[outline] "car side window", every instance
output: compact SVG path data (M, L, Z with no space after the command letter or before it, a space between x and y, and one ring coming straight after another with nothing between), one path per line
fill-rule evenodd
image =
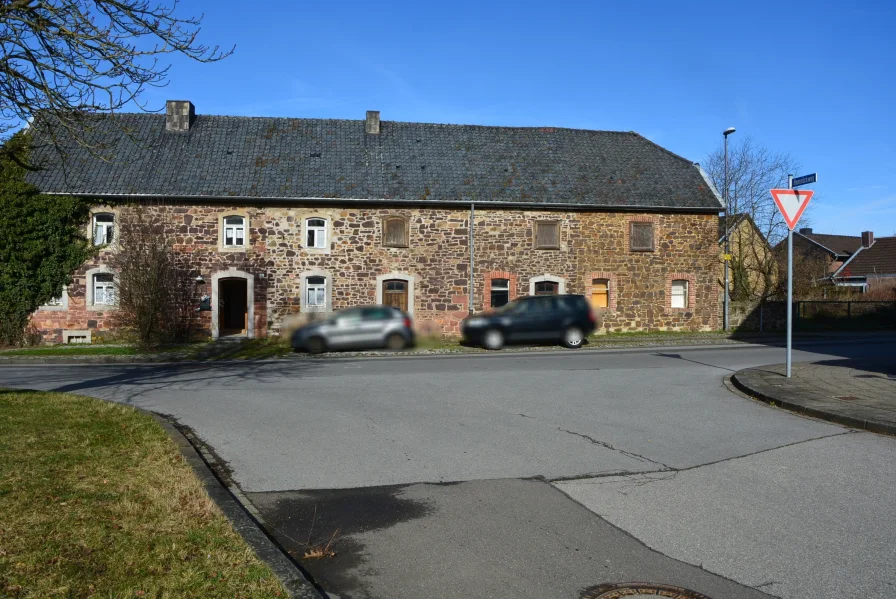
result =
M356 322L362 319L362 310L356 308L354 309L348 309L341 312L337 315L337 320L341 322Z
M362 317L366 320L388 320L392 318L394 314L394 312L388 308L373 307L375 308L366 308L362 310Z
M556 310L556 298L552 296L541 296L532 302L534 305L533 310L540 313L547 313Z

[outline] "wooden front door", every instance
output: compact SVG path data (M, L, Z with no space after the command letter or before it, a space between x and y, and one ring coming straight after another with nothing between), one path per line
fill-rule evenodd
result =
M243 335L247 333L248 321L247 283L245 279L224 279L219 282L219 311L218 309L220 335Z
M394 307L406 312L408 309L408 302L409 298L408 289L408 282L403 280L388 280L383 282L382 296L383 298L383 304Z

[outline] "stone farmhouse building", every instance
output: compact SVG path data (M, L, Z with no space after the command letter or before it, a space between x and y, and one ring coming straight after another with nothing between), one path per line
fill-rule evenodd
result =
M64 168L49 151L42 156L48 167L28 177L43 193L80 195L97 203L85 232L101 247L97 256L79 269L60 297L34 314L33 323L48 341L87 342L115 332L115 274L107 263L116 249L116 220L136 205L164 220L168 241L195 267L197 307L202 296L211 297L211 310L200 313L203 328L211 337L276 335L291 314L337 310L359 304L386 303L408 310L417 322L435 322L445 334L457 334L460 320L471 311L488 310L524 294L583 293L603 315L603 330L705 330L719 327L719 196L699 166L632 132L430 124L382 121L374 110L363 120L234 117L197 115L190 101L168 101L166 114L120 114L98 122L106 140L104 160L80 147L71 147Z

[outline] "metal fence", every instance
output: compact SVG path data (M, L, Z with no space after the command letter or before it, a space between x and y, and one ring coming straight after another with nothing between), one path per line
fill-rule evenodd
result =
M794 330L801 331L826 330L896 330L896 301L850 300L804 300L794 302L793 310L794 322ZM732 324L740 330L766 331L783 330L786 325L786 301L769 300L760 302L732 302Z

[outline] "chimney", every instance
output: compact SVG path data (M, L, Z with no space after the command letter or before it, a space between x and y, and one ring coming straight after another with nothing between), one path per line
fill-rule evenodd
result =
M869 248L874 242L874 233L870 231L866 231L861 233L862 243L862 248Z
M194 106L190 101L178 100L168 100L166 103L166 131L172 131L185 132L189 130L195 118L195 110Z
M370 111L370 110L366 112L366 133L370 134L374 134L378 135L380 132L380 111Z
M802 228L797 231L801 234L806 235L810 235L814 232L812 228Z

